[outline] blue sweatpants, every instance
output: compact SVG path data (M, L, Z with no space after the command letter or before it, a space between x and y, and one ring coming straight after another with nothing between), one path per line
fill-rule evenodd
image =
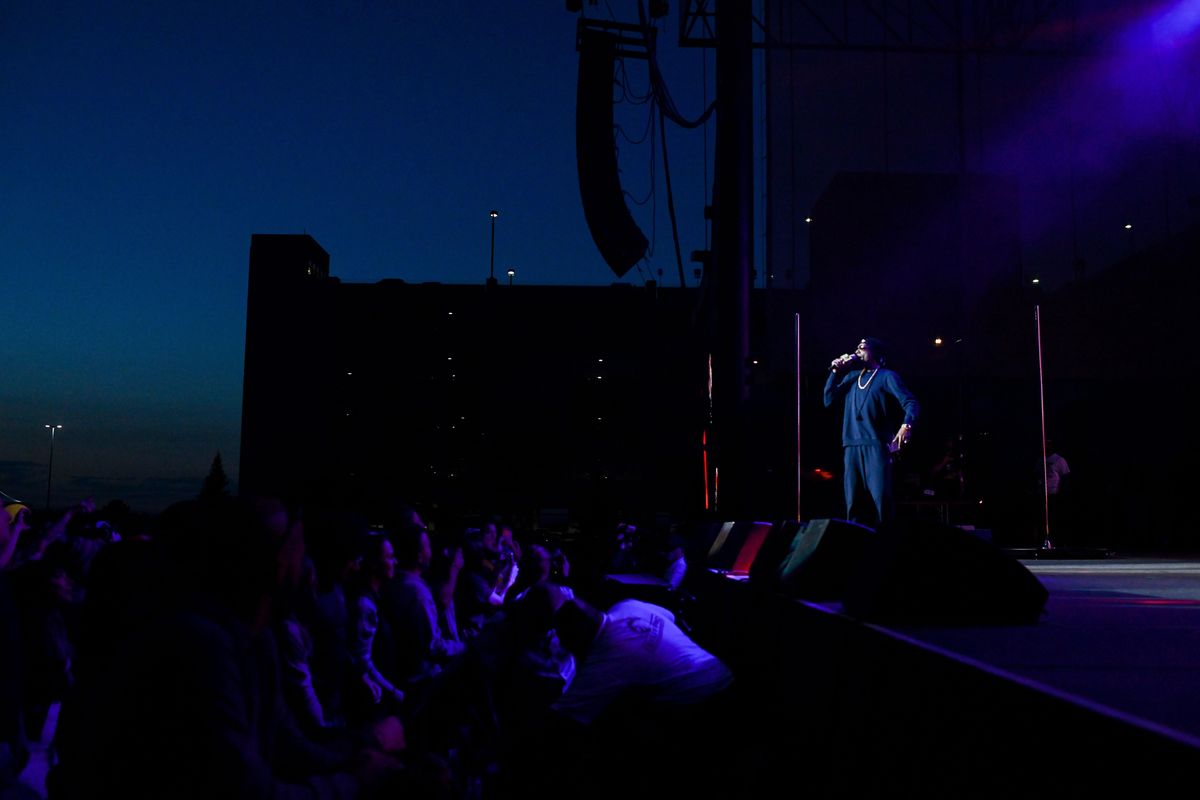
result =
M892 482L892 457L884 443L865 445L852 445L844 447L844 486L848 520L876 528L880 522L890 519L893 515Z

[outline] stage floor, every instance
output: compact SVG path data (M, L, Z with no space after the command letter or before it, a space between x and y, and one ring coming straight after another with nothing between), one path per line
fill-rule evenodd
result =
M1200 560L1117 558L1091 561L1022 560L1050 591L1042 621L1034 625L966 628L894 626L887 630L1038 687L1134 722L1169 732L1200 747ZM1052 750L1054 742L1042 742L1039 747Z

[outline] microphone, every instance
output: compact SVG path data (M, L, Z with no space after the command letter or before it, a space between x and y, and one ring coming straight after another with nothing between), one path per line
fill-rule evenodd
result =
M831 370L836 372L838 369L855 363L861 361L861 358L856 354L844 354L833 361L831 365Z

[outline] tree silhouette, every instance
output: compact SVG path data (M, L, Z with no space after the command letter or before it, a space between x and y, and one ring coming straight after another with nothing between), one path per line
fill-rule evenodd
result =
M218 451L214 458L208 474L204 481L198 496L200 500L208 500L216 498L229 496L229 482L223 467L221 456Z

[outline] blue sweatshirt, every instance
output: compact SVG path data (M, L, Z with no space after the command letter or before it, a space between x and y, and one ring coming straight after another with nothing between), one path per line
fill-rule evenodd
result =
M919 415L919 406L915 397L904 385L897 373L881 367L877 370L856 370L840 375L830 371L824 390L824 405L829 408L840 396L845 398L842 432L843 446L886 444L893 439L899 427L898 419L903 415L902 423L914 425Z

